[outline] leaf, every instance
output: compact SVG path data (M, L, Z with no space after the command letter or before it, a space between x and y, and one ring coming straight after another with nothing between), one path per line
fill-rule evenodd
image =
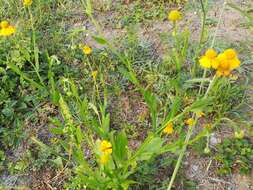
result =
M58 168L63 168L63 165L62 158L58 156L56 159L52 160L52 161L56 166Z
M179 140L172 142L174 143L167 144L161 148L160 152L158 153L161 154L169 152L174 153L175 153L180 150L180 147L181 149L183 143L181 138L180 140L179 138Z
M24 79L31 83L32 86L39 89L45 89L43 86L36 82L31 79L24 73L15 65L11 63L9 63L7 64L9 68L10 68L16 73L22 77Z
M87 15L90 16L92 15L92 11L91 0L86 0L86 4L85 8L87 8L85 10Z
M132 180L126 180L124 181L120 183L122 184L120 184L123 189L124 190L128 190L129 189L129 185L135 184L138 183Z
M131 82L138 87L140 87L139 81L138 80L133 72L129 71L122 67L120 67L119 70L120 73Z
M76 99L79 100L80 99L79 95L78 90L74 82L74 81L71 80L70 83L71 90Z
M149 160L154 154L159 153L162 147L163 142L164 144L164 140L162 138L158 137L154 137L154 135L149 135L151 136L147 137L143 144L138 148L136 152L132 157L130 160L130 161L134 161L136 160L140 161L145 160Z
M94 104L90 103L89 104L90 108L92 108L94 112L95 112L98 117L99 117L99 113L97 108Z
M184 82L187 83L198 83L204 82L208 82L212 81L208 78L193 78L195 79L191 79Z
M120 132L120 133L115 136L117 137L114 137L113 144L114 142L113 147L114 147L113 149L113 153L116 158L118 162L122 163L127 157L127 151L128 141L126 133L123 131Z
M110 122L110 114L106 114L106 115L103 119L102 123L102 127L104 131L105 132L109 132Z
M97 36L93 35L92 38L98 43L102 45L104 45L108 44L108 41L105 39L99 36Z
M195 79L191 79L186 81L185 82L183 85L185 89L189 88L193 88L195 84L196 87L197 83L203 83L201 84L207 83L211 81L209 78L193 78Z
M174 100L171 107L170 111L167 117L166 118L165 122L167 123L167 121L174 117L179 110L181 105L182 101L181 97L177 96Z
M155 129L157 125L157 100L155 96L149 91L144 91L144 95L143 93L145 101L147 104L149 108L151 114L152 126Z
M81 143L84 137L81 129L79 125L76 129L76 137L78 144L82 144Z
M63 117L66 123L66 124L71 125L74 123L70 110L67 103L65 101L61 95L60 94L59 102L59 106Z
M52 127L48 129L50 130L49 131L54 134L57 135L59 135L64 134L63 129L58 127L57 128L53 127Z
M193 112L196 111L207 109L207 107L211 106L213 102L212 103L213 98L209 97L208 98L204 97L205 98L202 98L198 100L195 101L188 109Z

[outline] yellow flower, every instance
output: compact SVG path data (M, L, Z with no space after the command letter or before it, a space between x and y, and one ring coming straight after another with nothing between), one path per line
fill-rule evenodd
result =
M181 12L177 10L171 10L173 11L169 12L168 17L169 20L175 22L181 20L182 18Z
M9 25L8 21L2 21L0 24L1 28L7 28Z
M208 123L206 124L205 125L204 123L203 128L207 129L211 129L212 128L212 124Z
M84 54L86 55L90 55L92 53L92 49L88 46L86 45L85 44L82 48Z
M8 22L9 21L2 21L0 24L1 29L0 30L0 36L9 36L15 33L15 27L10 25Z
M193 118L190 118L186 120L185 123L190 127L194 126L195 122Z
M100 162L103 166L104 165L108 162L110 157L109 154L102 154L100 157Z
M213 49L208 49L205 53L205 55L200 58L199 62L202 67L207 68L217 68L218 64L216 57L217 55L216 51Z
M196 113L196 116L199 118L205 116L205 113L204 113L200 111Z
M23 5L28 7L29 5L30 7L33 1L31 0L23 0Z
M168 134L168 135L173 133L174 129L173 130L173 125L170 121L164 129L163 128L163 133Z
M224 53L228 59L232 59L236 58L237 54L235 51L236 50L230 49L228 49L224 51Z
M112 152L112 145L109 141L105 140L104 140L100 142L99 149L103 154L111 154Z
M233 70L240 66L240 61L237 57L237 54L235 50L231 49L227 49L222 53L217 56L218 65L217 68L217 75L220 76L229 76L232 70Z
M235 138L239 139L243 139L244 138L244 134L245 134L243 130L239 130L241 131L236 131L234 134Z
M92 71L91 75L92 75L94 81L95 81L97 77L98 71Z

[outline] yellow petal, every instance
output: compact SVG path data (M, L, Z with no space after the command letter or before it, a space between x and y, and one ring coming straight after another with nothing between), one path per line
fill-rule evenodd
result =
M181 12L180 12L177 10L173 10L169 13L168 18L170 21L177 21L182 19Z
M204 123L203 128L210 129L212 128L212 124L208 123L206 124L205 125Z
M98 71L92 71L92 76L94 81L95 81L97 77Z
M0 24L1 28L7 28L9 25L8 21L2 21Z
M212 68L217 69L219 65L219 63L217 59L213 59L212 61L211 59L211 64Z
M227 59L226 55L223 53L219 54L217 57L217 59L220 63L220 61L225 60Z
M84 54L89 55L92 53L92 49L88 46L86 45L85 44L82 48Z
M205 68L211 68L211 60L205 56L202 56L199 61L200 65Z
M26 6L30 6L31 5L33 1L31 0L23 0L23 5Z
M200 111L196 113L196 116L199 118L205 116L205 113Z
M224 53L228 59L232 59L236 58L237 54L235 50L231 49L228 49L224 51Z
M185 123L190 127L192 127L195 123L194 119L192 118L190 118L186 120Z
M228 70L224 70L223 73L224 76L229 76L230 75L230 71Z
M100 142L99 150L103 153L106 154L111 154L112 152L112 145L109 141L105 140L104 140Z
M223 74L224 73L220 70L217 70L216 73L217 76L222 76Z
M104 165L109 161L110 156L108 154L104 154L100 156L100 162L103 166Z
M6 28L2 28L0 31L0 36L9 36L15 33L15 27L13 26L9 26Z
M219 68L222 70L228 70L230 67L229 61L226 59L222 60L219 62Z
M173 128L173 124L172 123L168 123L166 127L163 129L163 133L168 134L172 134L174 130Z
M205 52L205 56L209 58L210 59L212 59L216 57L217 55L216 51L213 49L209 49Z
M240 60L237 58L233 58L235 59L230 60L230 70L236 69L236 68L240 66Z

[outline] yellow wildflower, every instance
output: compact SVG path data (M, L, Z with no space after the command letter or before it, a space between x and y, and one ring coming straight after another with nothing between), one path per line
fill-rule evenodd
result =
M224 51L224 53L228 59L232 59L236 58L237 54L236 54L235 50L231 49L228 49Z
M204 113L200 111L196 113L196 116L199 118L205 116L205 113Z
M205 68L209 68L214 67L212 68L217 68L218 64L216 57L217 55L216 51L213 49L208 49L205 53L205 55L200 58L199 62L201 66Z
M8 22L9 21L2 21L0 24L0 28L1 26L0 31L0 36L9 36L15 33L15 27L10 25Z
M193 118L190 118L186 120L185 123L190 127L194 126L195 121L194 120Z
M170 121L163 130L163 133L168 134L168 135L173 133L174 129L173 130L173 125Z
M168 17L169 20L175 22L181 20L182 18L181 12L177 10L171 10L173 11L169 12Z
M241 131L235 131L234 135L235 137L235 138L239 139L243 139L245 134L243 130L239 130Z
M33 1L31 0L23 0L23 5L28 7L29 5L30 7Z
M108 162L110 157L109 154L102 154L100 157L100 162L103 166L104 165Z
M95 81L97 77L98 71L92 71L91 75L92 75L94 81Z
M9 25L8 21L2 21L0 24L1 28L7 28Z
M88 46L86 45L85 44L82 48L84 54L86 55L90 55L92 53L92 49Z
M217 68L217 75L220 76L229 76L232 70L233 70L240 66L240 61L237 57L237 54L235 50L231 49L227 49L222 53L217 56L218 65Z
M212 128L212 124L208 123L206 124L205 125L204 123L203 128L207 129L211 129Z
M100 142L99 149L103 154L111 154L112 152L112 145L109 141L105 140L104 140Z

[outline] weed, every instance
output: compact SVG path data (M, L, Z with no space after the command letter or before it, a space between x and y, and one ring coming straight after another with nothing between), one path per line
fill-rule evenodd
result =
M232 172L232 170L239 170L239 172L244 174L252 171L253 167L252 161L253 157L252 144L248 139L239 140L234 138L230 139L225 139L218 147L217 154L216 152L215 159L223 164L218 170L218 173L223 175Z

